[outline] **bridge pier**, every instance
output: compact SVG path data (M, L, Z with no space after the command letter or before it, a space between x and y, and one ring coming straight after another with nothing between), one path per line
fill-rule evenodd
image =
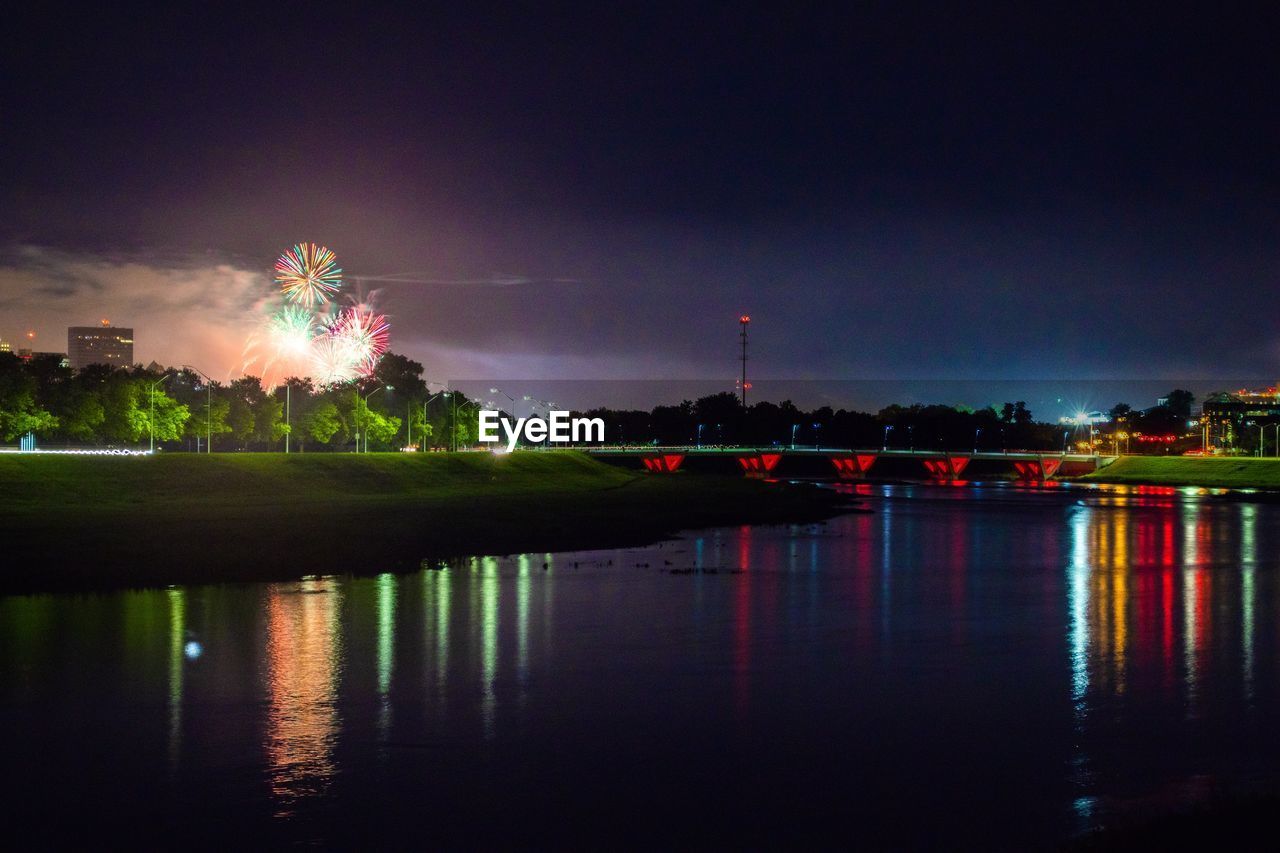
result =
M681 453L660 454L646 455L641 458L646 470L652 473L673 473L677 471L685 460L685 454Z
M830 460L840 479L860 479L866 476L867 472L876 461L878 455L869 453L859 454L842 454L829 456Z
M1019 479L1025 482L1043 482L1053 478L1060 468L1063 460L1059 458L1049 458L1041 457L1036 460L1014 461L1014 467Z
M971 457L967 455L946 455L939 457L922 459L923 464L931 479L948 481L958 479L971 461Z
M763 478L772 472L776 468L782 457L781 452L762 452L748 455L739 455L737 459L738 463L748 477L756 477Z

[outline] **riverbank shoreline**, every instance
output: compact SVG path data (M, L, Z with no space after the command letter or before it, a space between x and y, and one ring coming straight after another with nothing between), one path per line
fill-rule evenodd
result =
M1136 485L1233 489L1252 489L1280 491L1280 458L1124 456L1095 472L1074 479L1073 482Z
M854 509L848 497L814 485L774 483L709 475L650 476L598 463L578 452L527 454L352 454L227 454L118 458L58 456L0 458L0 536L6 544L6 568L0 572L0 593L101 590L176 584L285 580L316 574L363 575L412 571L452 557L638 546L670 538L683 530L740 525L818 522Z

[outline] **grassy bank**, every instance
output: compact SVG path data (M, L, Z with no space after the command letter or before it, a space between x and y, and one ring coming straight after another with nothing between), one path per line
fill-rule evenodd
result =
M839 499L828 492L718 476L649 476L599 463L577 452L494 454L265 454L163 455L152 458L0 455L0 538L5 544L0 591L291 578L313 573L371 573L412 570L425 560L461 555L608 547L650 542L689 527L815 520L840 512Z
M1196 457L1124 457L1092 474L1079 478L1083 482L1236 488L1280 489L1280 459Z

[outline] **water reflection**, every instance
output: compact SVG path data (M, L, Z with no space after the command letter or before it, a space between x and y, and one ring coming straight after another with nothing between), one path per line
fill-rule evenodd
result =
M473 562L473 571L479 571L480 582L477 586L480 618L477 622L481 635L481 678L482 694L481 713L485 736L491 739L495 733L497 705L496 682L499 648L499 578L497 560L491 557Z
M289 817L300 800L323 797L335 776L334 751L341 725L337 708L338 681L343 657L341 620L342 586L333 578L319 578L295 584L272 584L267 591L266 685L268 701L266 717L266 750L271 791L277 805L276 816ZM383 648L381 633L379 641L380 655ZM381 658L378 672L383 672Z
M320 812L379 803L408 815L426 800L521 809L519 793L544 784L540 803L587 799L601 815L628 798L626 767L677 804L718 790L739 816L755 817L764 780L810 774L804 808L854 809L869 826L897 807L893 792L908 788L939 825L958 832L986 807L967 798L977 777L988 781L980 796L1016 812L1038 833L1060 820L1063 835L1107 822L1126 809L1187 803L1236 778L1280 783L1280 747L1268 733L1280 719L1280 695L1270 676L1280 659L1280 602L1273 545L1280 536L1280 508L1166 490L857 486L874 511L824 524L713 529L647 549L464 558L412 575L314 578L298 583L130 592L113 596L0 598L0 724L25 736L10 762L38 779L46 756L100 750L133 792L153 791L159 778L224 808L253 799L242 780L265 781L278 823L293 826ZM839 797L869 777L853 806ZM83 730L83 708L92 708L97 729ZM187 656L196 636L205 642L203 656Z
M169 731L168 745L170 770L176 769L181 753L181 738L184 668L186 661L186 591L178 588L170 588L166 593L169 606L169 654L168 689Z
M385 740L390 727L392 707L390 694L395 660L395 634L397 587L398 581L395 575L385 573L377 577L377 687L379 703L378 718L379 735Z

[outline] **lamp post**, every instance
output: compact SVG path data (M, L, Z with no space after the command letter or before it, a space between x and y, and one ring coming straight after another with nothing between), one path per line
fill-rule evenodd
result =
M149 452L153 454L155 449L154 438L154 393L156 386L172 378L172 374L167 374L149 385L150 386L148 398L149 404L149 414L148 421L150 438L149 443Z
M426 398L423 403L423 419L424 423L423 427L424 441L425 441L427 422L427 415L428 405L434 400L442 396L449 397L452 392L445 390L437 393Z
M882 448L883 452L888 450L888 437L893 428L893 425L885 425L883 433Z
M507 398L513 405L513 416L518 417L518 411L514 411L515 407L515 398L511 396L501 389L492 386L488 391L492 394L499 394L502 396Z
M193 366L182 364L183 370L193 370L206 380L207 399L206 420L207 431L206 446L206 453L211 453L211 390L213 380L208 377L204 372Z
M557 406L553 401L545 401L529 395L523 395L524 400L530 402L530 416L536 415L536 407L540 404L544 409L550 418L550 412ZM549 437L545 447L551 447L551 442Z
M982 430L980 427L975 430L974 441L974 447L973 451L976 456L978 449L979 437L980 437Z
M362 399L365 404L366 412L368 400L374 395L380 391L387 390L394 390L394 386L385 385L377 388L364 395ZM364 452L368 453L368 440L367 417L366 419L364 437ZM357 452L359 452L359 432L357 432Z
M291 414L291 387L286 380L286 420L285 447L285 453L288 454L290 450Z

